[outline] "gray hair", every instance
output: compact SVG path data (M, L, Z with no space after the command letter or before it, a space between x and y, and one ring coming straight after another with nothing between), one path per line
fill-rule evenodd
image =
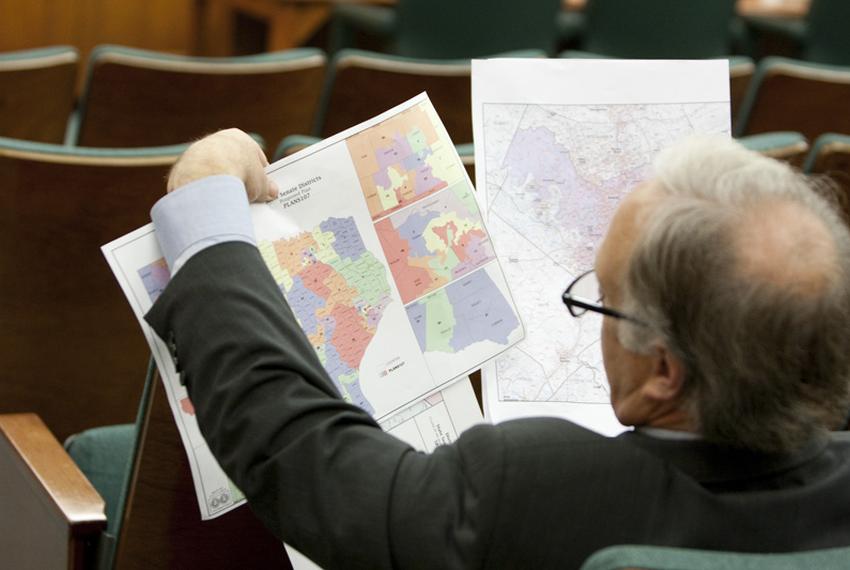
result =
M655 164L655 181L664 198L648 212L626 272L623 309L651 326L644 327L620 321L618 334L623 345L644 354L659 342L682 360L686 369L682 400L707 440L767 452L787 452L798 448L818 433L837 426L847 416L850 387L850 233L833 207L812 189L817 185L787 165L747 150L729 139L697 136L660 154Z

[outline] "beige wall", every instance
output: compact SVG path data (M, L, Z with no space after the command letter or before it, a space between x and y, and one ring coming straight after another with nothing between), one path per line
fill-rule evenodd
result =
M177 53L192 53L194 46L194 5L199 0L0 0L0 52L62 44L73 45L79 49L83 60L94 46L103 43L112 43Z

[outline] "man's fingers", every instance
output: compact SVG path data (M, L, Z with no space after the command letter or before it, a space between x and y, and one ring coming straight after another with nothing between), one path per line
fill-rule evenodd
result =
M277 198L279 194L279 187L275 182L268 178L268 193L267 200L269 201L273 200Z

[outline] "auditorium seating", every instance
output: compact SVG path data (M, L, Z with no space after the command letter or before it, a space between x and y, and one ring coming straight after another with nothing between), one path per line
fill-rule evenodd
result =
M324 75L326 58L321 50L310 48L232 58L203 58L179 56L115 46L99 46L91 55L88 62L86 83L78 115L72 123L67 139L69 143L84 146L134 147L172 144L194 139L222 128L235 127L260 135L265 141L276 141L291 133L308 132L313 123Z
M812 0L805 20L785 19L749 18L747 25L756 36L766 36L775 35L790 40L799 51L799 57L807 61L837 65L850 65L850 34L848 34L848 22L850 22L850 3L845 0Z
M11 530L0 534L0 566L9 567L139 570L186 568L289 568L289 563L282 546L245 507L209 521L201 521L188 462L158 375L150 368L135 425L129 430L114 426L84 433L70 449L75 459L85 458L78 467L34 414L0 414L0 467L11 474L0 490L5 505L17 507L0 509L0 530ZM110 512L109 521L104 514L104 499L85 475L105 468L120 480L112 482L106 506ZM120 439L128 459L123 471L114 469L114 449ZM111 450L98 441L118 433ZM97 490L103 492L103 478Z
M587 0L583 13L565 12L558 17L563 41L574 41L580 36L581 50L615 57L653 59L658 58L683 59L696 59L727 56L730 52L731 35L730 29L734 14L735 0L719 0L695 2L683 2L679 0L642 0L638 2L626 2L619 0Z
M796 132L786 131L765 133L741 137L737 140L747 148L758 152L766 156L787 162L797 167L801 167L809 149L809 143L803 135Z
M551 53L556 45L556 18L561 9L560 0L466 0L462 2L451 0L432 0L425 2L414 0L400 0L394 8L377 6L360 6L341 3L337 4L334 16L337 35L336 48L352 47L349 39L354 29L387 39L390 53L410 57L439 59L444 58L457 59L477 57L513 50L536 49Z
M471 99L470 88L471 60L429 60L381 54L359 50L342 50L335 55L330 64L317 125L313 132L323 137L327 137L370 118L426 90L453 141L459 143L472 141ZM544 57L545 53L535 50L505 53L503 57Z
M790 130L800 132L809 140L814 140L820 135L827 132L850 132L850 114L847 109L850 98L850 67L844 67L810 63L778 57L768 57L759 63L737 120L735 134L739 136L765 132Z
M40 142L59 143L63 141L67 123L74 104L74 88L78 64L78 51L71 47L54 47L48 48L0 53L0 136Z
M829 176L835 187L836 200L842 211L845 221L850 222L850 135L846 135L834 133L826 133L817 138L814 142L803 167L804 171L811 174L821 174Z
M131 422L135 415L149 352L134 315L100 251L100 246L149 222L149 209L164 192L164 177L185 146L136 149L103 149L75 148L0 138L0 178L4 185L0 197L0 297L4 300L0 318L0 413L36 412L59 439L93 426Z

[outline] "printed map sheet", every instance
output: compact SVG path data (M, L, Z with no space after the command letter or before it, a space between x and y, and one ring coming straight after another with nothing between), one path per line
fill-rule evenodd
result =
M601 317L591 312L578 319L572 318L561 302L561 293L575 276L593 267L596 251L616 208L625 193L650 176L650 165L659 150L692 133L730 133L728 72L727 61L563 60L500 60L474 61L472 76L476 177L490 231L526 328L526 338L483 369L485 412L493 422L530 415L553 415L567 418L603 433L614 434L624 429L614 418L599 343Z
M255 232L262 257L343 398L369 412L387 431L425 451L454 440L465 428L483 420L468 382L452 383L521 339L523 329L463 166L428 98L423 94L376 118L270 166L266 171L281 189L278 201L251 207ZM202 518L215 518L245 501L217 464L198 430L192 405L163 343L142 319L170 278L151 224L102 247L105 255L134 310L156 359L191 465Z

